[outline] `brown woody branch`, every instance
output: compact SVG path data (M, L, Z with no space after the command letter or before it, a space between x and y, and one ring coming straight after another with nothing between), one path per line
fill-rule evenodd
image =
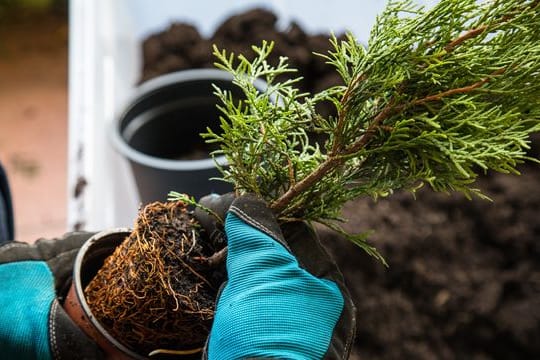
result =
M409 105L420 105L428 102L441 100L442 98L451 96L459 94L468 93L478 88L487 83L494 77L503 74L506 70L506 68L500 68L494 72L489 76L482 79L477 82L467 86L459 88L456 88L441 92L437 94L430 95L420 99L415 100Z
M307 190L326 175L343 164L345 160L345 156L353 154L359 151L366 146L373 136L376 130L384 121L394 114L405 109L406 107L419 105L434 101L439 101L446 97L470 92L480 87L488 82L495 76L503 74L507 68L502 68L497 70L489 76L475 83L464 87L452 89L418 99L409 104L395 105L395 98L389 101L387 105L374 117L369 127L362 136L352 144L344 149L341 143L336 139L327 159L322 163L310 174L305 178L291 185L289 189L277 199L270 204L270 208L278 213L285 209L291 200L301 193ZM336 126L336 134L341 135L345 122L346 113L348 109L348 102L359 82L366 79L366 74L361 74L355 78L347 88L341 100L341 109L338 115L338 120ZM490 28L488 25L482 25L467 31L447 44L444 48L446 53L450 53L466 41L480 35ZM501 18L500 24L511 20L515 16L507 15ZM540 4L540 0L537 0L530 5L533 9Z
M454 49L467 40L475 37L483 33L488 27L487 25L483 25L474 29L472 29L468 31L462 35L458 37L445 46L444 49L447 53L452 52Z
M366 76L365 74L361 74L356 77L350 84L343 95L340 102L341 106L338 114L338 118L336 126L336 134L341 135L343 128L345 124L345 117L347 110L349 106L348 102L353 92L361 81L365 80ZM336 138L330 153L332 155L337 155L339 152L342 146L339 140L339 136Z
M210 256L205 258L201 258L202 261L207 264L210 268L214 268L221 264L225 261L228 252L228 248L227 246L216 252Z
M299 194L307 190L327 174L343 163L343 159L338 156L328 156L314 171L304 178L291 186L284 194L270 204L271 209L278 213L285 209L289 202Z

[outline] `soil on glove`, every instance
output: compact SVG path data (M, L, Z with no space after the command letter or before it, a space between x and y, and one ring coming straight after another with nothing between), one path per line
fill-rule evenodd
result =
M321 231L321 237L335 257L346 278L358 309L357 338L352 358L377 359L531 359L540 357L540 197L540 165L529 164L521 167L522 176L489 174L479 179L477 186L492 198L493 202L478 199L468 200L460 195L439 194L427 189L420 191L414 199L409 193L399 193L375 203L370 199L361 199L347 204L343 215L351 220L345 227L351 231L375 230L371 238L391 266L387 269L338 236L327 231ZM305 79L301 86L304 91L315 92L341 82L333 69L312 52L324 53L329 49L328 34L310 35L294 23L284 30L276 28L277 16L265 10L256 9L228 18L209 39L203 38L194 26L177 22L162 32L150 36L143 42L144 64L141 81L169 72L190 68L213 67L211 44L215 43L220 48L250 56L252 44L259 45L263 39L275 41L274 57L287 56ZM539 157L540 138L535 137L530 155Z

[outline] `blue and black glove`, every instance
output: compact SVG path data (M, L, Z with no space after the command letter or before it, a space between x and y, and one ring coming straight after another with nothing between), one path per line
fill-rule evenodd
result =
M355 308L338 268L321 245L313 229L304 223L289 224L280 229L274 216L263 201L252 195L245 195L236 199L230 194L222 196L212 195L201 199L201 204L226 217L224 232L228 243L227 268L228 280L219 295L214 321L205 354L208 359L281 358L292 359L345 359L349 356L355 332ZM196 216L214 239L219 238L220 230L210 216L206 216L197 209Z
M252 196L244 196L234 200L231 195L219 197L214 196L200 202L223 215L228 210L225 232L229 248L227 260L228 281L219 296L215 318L205 355L212 359L232 359L262 357L272 358L315 359L319 358L344 359L348 357L354 337L355 321L354 306L337 268L319 243L312 229L303 223L289 224L281 231L273 215L263 202ZM0 278L3 288L0 294L0 347L3 358L30 359L103 359L103 352L72 321L64 311L60 303L69 285L74 259L79 248L92 234L76 233L57 240L42 240L33 245L14 242L0 247ZM197 216L215 239L220 233L208 217Z
M74 260L80 247L92 234L88 233L72 233L61 239L49 240L39 240L33 245L17 242L10 242L0 247L0 283L2 287L0 294L0 358L5 359L98 359L103 358L103 354L96 344L87 337L72 321L62 308L61 302L70 284Z

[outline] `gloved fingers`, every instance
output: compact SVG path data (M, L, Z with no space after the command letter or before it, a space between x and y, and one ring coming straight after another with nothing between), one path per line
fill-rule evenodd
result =
M229 212L234 214L246 223L269 236L280 243L288 249L289 249L279 225L273 212L267 205L265 201L253 194L245 194L235 199L229 207Z
M72 274L73 264L79 249L93 234L88 232L74 232L65 234L62 238L52 239L43 239L37 240L34 244L30 244L19 242L11 242L0 247L0 264L31 260L46 262L50 269L55 279L55 286L57 293L64 289L66 283L70 278Z
M356 326L356 309L349 291L345 284L344 278L336 263L322 245L313 227L303 222L296 222L283 225L282 229L287 242L292 252L299 261L300 266L318 278L322 278L330 280L337 284L344 298L344 308L339 320L335 327L332 339L327 354L325 358L335 359L340 358L347 358L355 338Z
M325 278L333 280L342 280L342 276L338 269L336 264L324 247L322 245L315 230L308 223L302 222L286 223L282 226L282 230L287 243L291 251L295 255L302 267L315 276L321 278Z
M226 214L231 204L235 198L235 194L232 192L222 195L214 194L206 195L199 200L199 204L212 212L210 213L206 210L199 207L196 207L193 214L207 234L214 247L218 248L225 244L224 225Z
M264 201L252 194L246 194L234 200L229 209L229 212L234 214L246 223L269 236L280 243L296 257L302 267L315 276L321 278L326 278L330 280L343 282L343 278L336 264L321 244L317 235L313 228L305 222L299 222L289 223L280 227L273 212L269 209Z
M281 245L281 242L270 236L259 228L248 223L233 212L228 212L225 228L228 242L227 265L227 273L230 280L235 279L242 279L243 284L248 284L252 277L258 277L260 272L270 268L272 273L277 274L283 272L285 268L291 271L295 274L301 270L295 257L286 247Z
M268 208L265 201L252 194L248 194L237 198L230 206L229 212L234 214L248 224L279 242L297 258L302 267L316 277L342 280L342 277L335 263L321 244L315 231L310 225L304 222L299 222L289 223L280 227L273 212Z
M12 262L31 260L36 260L49 261L64 253L79 249L85 241L89 239L94 234L92 233L82 232L66 233L62 238L52 239L40 239L32 244L14 241L0 247L0 264Z
M343 283L343 277L336 264L321 244L316 233L312 227L304 222L298 222L286 224L281 228L278 223L275 216L272 211L263 200L252 194L246 194L235 199L229 207L229 212L235 215L247 224L267 235L282 245L296 257L302 267L316 277L323 278ZM245 241L240 236L239 241Z
M266 202L253 194L239 196L231 205L227 215L225 227L228 245L227 268L229 278L239 274L245 283L248 278L266 268L272 268L276 273L285 267L289 269L299 269L297 260L287 246L273 212L267 207Z
M274 215L265 202L253 195L245 195L236 199L229 208L229 212L235 215L247 224L265 234L280 243L289 251L292 256L282 252L279 261L285 262L298 261L299 266L315 277L332 281L337 285L343 297L344 302L342 312L336 325L325 358L338 359L346 359L350 353L355 336L356 324L356 310L350 294L344 283L344 279L336 264L321 244L316 233L312 227L304 222L298 222L286 224L280 228ZM234 247L241 247L245 248L259 246L255 244L246 244L245 230L239 229L237 239L229 229L230 223L228 219L227 228L227 234L229 238L229 258L234 257L236 252ZM243 251L242 259L232 260L239 265L239 272L245 275L244 269L248 264L249 258L254 256L254 248ZM275 259L275 251L269 250L267 254L269 258L257 260L265 264ZM235 244L236 240L241 245Z

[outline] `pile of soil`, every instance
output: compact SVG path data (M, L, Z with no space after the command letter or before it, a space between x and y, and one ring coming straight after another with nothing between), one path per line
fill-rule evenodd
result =
M313 53L325 54L330 50L329 35L325 34L312 35L305 32L298 23L292 22L283 31L276 26L278 18L274 13L264 9L257 8L240 14L232 16L217 27L213 35L208 38L203 38L196 27L190 24L181 22L173 23L165 30L151 35L145 39L142 44L143 67L140 83L163 74L180 70L195 68L214 68L215 59L212 48L213 44L217 45L219 49L224 49L235 54L242 54L249 59L253 58L254 53L251 47L255 45L261 45L263 40L274 41L275 47L270 55L269 62L275 65L281 56L288 57L290 66L298 70L297 76L304 76L303 80L299 83L299 87L302 91L314 93L335 85L342 84L341 78L326 62L322 57L313 55ZM327 115L331 111L331 107L322 105L318 111L323 115ZM344 36L336 34L339 39Z
M358 309L358 324L354 358L377 359L526 359L537 358L540 353L540 224L537 217L540 206L540 167L535 164L521 167L522 177L494 174L481 178L477 184L494 202L477 199L469 200L458 194L446 195L425 189L418 194L416 200L409 193L399 193L376 203L366 198L349 203L344 210L344 217L351 219L345 227L350 231L375 230L371 238L391 266L386 268L366 256L362 257L353 245L323 230L321 234L325 245L330 248L344 274Z
M358 328L353 358L402 359L514 359L537 358L540 354L540 225L537 212L540 207L540 165L530 164L521 167L522 176L489 174L479 179L477 186L492 198L493 203L478 199L468 200L458 194L446 195L424 189L414 198L408 193L399 193L375 203L370 199L361 199L347 204L343 215L350 220L346 227L350 231L376 230L371 238L391 266L387 269L332 232L321 230L321 237L334 256L345 276L358 308ZM209 39L204 39L192 25L181 23L172 24L169 28L146 39L143 44L144 64L141 81L169 72L189 68L212 67L211 43L239 54L250 55L252 44L259 44L263 39L276 41L274 56L287 56L305 79L301 86L305 91L316 92L340 81L331 67L311 52L325 53L329 48L328 34L309 35L293 22L284 32L276 27L276 15L263 9L255 9L227 19ZM537 136L531 155L539 157Z

